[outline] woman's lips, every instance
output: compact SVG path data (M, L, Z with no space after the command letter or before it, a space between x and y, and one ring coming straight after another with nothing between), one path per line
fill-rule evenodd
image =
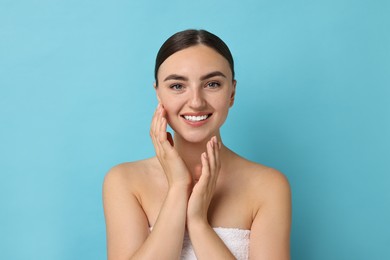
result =
M208 121L208 120L212 115L212 113L207 113L209 114L196 114L198 115L193 114L189 114L181 115L185 122L193 126L198 126L202 125Z

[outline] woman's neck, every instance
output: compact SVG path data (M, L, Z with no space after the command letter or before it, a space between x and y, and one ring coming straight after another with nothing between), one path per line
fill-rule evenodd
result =
M191 173L194 179L199 179L201 171L201 154L206 151L206 145L209 140L205 140L204 142L200 142L196 143L189 142L179 136L175 134L174 139L174 145L180 156L183 160ZM218 134L217 137L218 141L221 142L220 136ZM225 147L221 148L224 149Z

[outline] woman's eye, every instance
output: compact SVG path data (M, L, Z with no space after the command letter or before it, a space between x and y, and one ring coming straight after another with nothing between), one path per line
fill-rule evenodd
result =
M220 87L220 83L216 82L209 82L207 85L207 87L212 88L216 88Z
M170 89L177 90L182 90L183 88L183 86L179 84L173 84L175 85L171 85L170 88Z

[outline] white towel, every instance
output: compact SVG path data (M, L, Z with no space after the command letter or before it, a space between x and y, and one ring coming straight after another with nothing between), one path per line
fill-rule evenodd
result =
M213 228L216 233L221 239L225 244L234 256L239 260L247 260L249 253L249 244L250 230L246 230L234 228L228 228L216 227L218 228ZM193 250L192 245L187 232L186 232L184 237L183 246L181 257L182 260L195 260L197 259Z

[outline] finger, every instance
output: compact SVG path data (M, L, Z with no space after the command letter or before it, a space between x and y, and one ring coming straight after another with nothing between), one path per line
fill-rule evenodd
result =
M155 133L157 118L157 111L158 107L157 106L156 110L155 110L153 115L151 124L150 129L150 136L152 140L154 146L156 146Z
M160 103L160 108L162 117L165 117L166 119L166 115L167 113L164 106L162 106L164 105Z
M210 175L210 171L208 159L207 154L206 152L205 152L201 154L201 158L202 168L201 172L202 172L198 182L199 185L207 185L207 184L209 180Z
M152 124L152 128L151 133L154 146L158 157L161 156L163 151L161 145L159 141L159 137L161 124L161 104L159 104L155 112L155 113Z
M156 136L156 133L159 125L161 110L160 112L161 106L159 103L154 113L152 122L151 127L151 135Z
M167 139L167 134L166 129L167 127L166 118L161 115L163 114L160 114L160 119L158 129L158 133L159 141L162 143L166 141Z
M219 142L218 141L216 137L214 139L215 145L214 147L215 161L216 166L217 174L219 173L220 165L220 155L221 143Z
M210 172L210 173L214 175L215 167L215 154L214 152L215 148L215 144L213 138L207 143L207 155L209 164Z
M213 190L215 186L218 178L219 172L219 160L218 155L219 157L218 150L219 149L218 147L217 138L214 136L211 141L212 143L212 149L213 147L212 154L213 156L209 163L210 163L211 166L210 166L212 177L212 181L210 182L210 186Z
M160 150L162 156L165 153L164 148L162 144L165 142L167 134L166 131L166 126L164 126L164 122L165 118L163 116L162 118L163 110L161 105L160 105L158 113L157 118L155 133L156 142L159 150Z
M160 131L159 142L161 145L162 149L166 152L168 152L172 150L173 149L173 145L172 147L173 142L171 134L166 132L167 124L167 120L164 116L161 120L161 126ZM172 142L172 144L171 145L170 139Z
M171 146L173 146L173 139L171 134L167 132L167 127L168 125L166 115L167 114L162 104L160 104L160 124L161 122L160 128L159 135L161 139L160 140L161 143L163 143L166 141L168 141Z
M157 109L156 112L156 118L154 131L154 135L157 137L160 131L161 121L161 104L159 104Z

